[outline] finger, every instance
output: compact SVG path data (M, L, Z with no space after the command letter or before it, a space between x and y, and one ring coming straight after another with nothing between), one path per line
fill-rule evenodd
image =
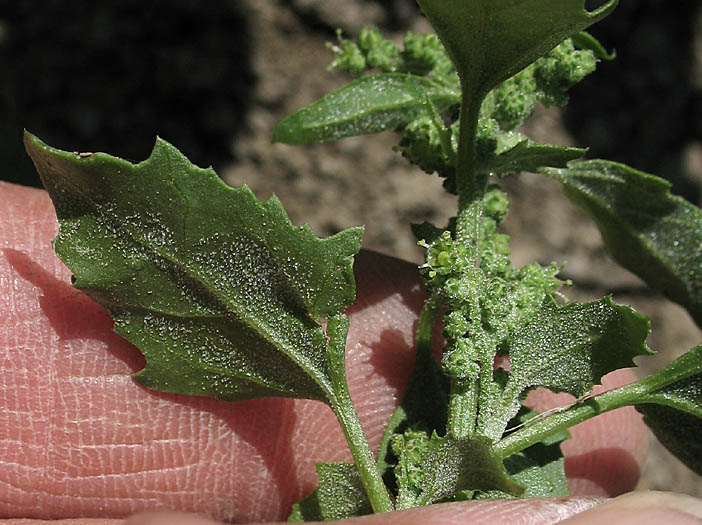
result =
M636 492L610 500L580 497L561 500L547 499L488 501L478 501L438 505L387 514L368 516L347 522L358 524L382 524L423 525L427 523L486 525L549 525L556 522L569 525L609 525L615 523L619 525L658 525L662 523L669 525L688 525L699 524L702 519L702 500L686 495L661 492ZM204 517L175 513L145 513L130 518L125 525L213 525L212 521ZM348 521L339 521L341 525Z
M138 387L129 376L144 365L139 351L111 332L111 321L104 311L70 286L70 274L52 253L50 241L57 231L52 209L45 192L0 184L0 222L5 236L0 261L0 281L4 300L0 306L0 372L3 383L0 402L0 516L67 518L74 516L123 516L148 508L170 508L199 512L228 521L284 519L294 502L313 489L316 482L315 461L350 459L344 438L329 408L317 402L267 399L235 404L194 397L159 394ZM372 280L367 299L359 304L361 321L352 313L352 336L349 340L352 390L357 392L363 382L364 395L358 397L364 423L377 446L383 421L389 414L411 364L412 327L421 298L418 287L400 292L393 289L409 277L410 267L386 268L382 287ZM387 360L375 361L369 350L394 358L390 372Z
M148 512L140 513L131 517L125 521L124 525L216 525L219 523L205 516L178 512L166 511L168 512Z
M619 525L694 525L702 523L702 500L686 495L663 492L654 492L648 491L627 494L604 503L567 519L562 523L570 525L609 525L615 523Z
M58 520L49 520L51 521L29 518L12 518L4 519L0 518L0 525L123 525L125 521L120 519L100 518L74 518Z
M291 504L315 487L314 461L350 460L342 434L330 410L316 401L266 400L232 404L205 399L152 393L137 386L128 375L144 365L139 352L111 332L111 322L105 312L68 285L70 274L53 255L49 242L57 226L45 193L4 184L0 188L0 221L6 238L0 260L0 282L6 297L0 322L0 371L4 387L0 393L0 428L8 429L0 438L0 515L57 518L75 516L124 516L146 508L171 508L199 512L227 521L283 519ZM413 329L423 297L414 268L389 258L364 254L357 263L359 301L352 310L348 351L349 385L372 446L377 446L384 424L407 381L412 364Z
M593 498L574 498L567 500L548 500L542 499L520 500L480 501L441 504L384 514L378 514L334 522L340 525L416 525L436 524L495 525L550 525L560 520L573 516L598 504L600 500ZM202 516L191 516L174 513L145 513L130 518L125 525L213 525L208 522L201 522Z
M689 496L669 493L639 492L604 502L597 498L572 498L564 500L530 500L484 501L437 505L388 514L369 516L349 521L338 521L339 525L347 523L364 524L399 524L406 525L431 523L483 525L549 525L556 522L571 525L608 525L614 523L621 525L657 525L661 523L668 525L687 525L698 524L702 518L702 501ZM123 525L213 525L218 523L201 515L172 512L146 512L130 517ZM118 520L85 520L57 520L50 525L118 525ZM34 520L0 520L0 525L47 525L47 523Z

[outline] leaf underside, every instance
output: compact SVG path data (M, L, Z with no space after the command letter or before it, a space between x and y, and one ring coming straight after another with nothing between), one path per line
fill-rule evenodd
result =
M422 463L424 479L423 489L418 498L420 505L425 505L443 500L465 490L496 490L518 496L524 492L524 488L509 477L502 463L493 452L490 440L478 437L465 440L456 440L449 437L440 437L433 435Z
M609 296L600 300L588 303L571 303L560 307L551 297L545 300L540 311L530 323L516 335L509 345L511 371L505 385L501 390L500 399L495 401L495 409L489 425L484 430L485 434L497 440L501 437L509 421L519 410L521 397L532 387L545 387L556 392L568 392L577 398L591 391L594 385L600 384L603 376L615 370L634 366L633 360L636 356L653 354L645 344L649 331L649 321L628 307L615 304Z
M570 438L566 432L562 439L549 444L541 443L532 446L525 450L506 459L505 464L515 481L525 486L526 490L522 497L567 497L571 495L566 476L564 459L560 446L563 440ZM514 464L515 458L520 458L519 462L523 465L519 471Z
M636 407L644 416L644 420L662 444L696 473L702 475L702 443L699 437L702 430L702 345L694 348L658 372L643 381L655 381L664 385L638 397L640 404Z
M246 186L236 189L226 186L211 169L199 169L168 143L159 138L149 159L136 165L105 154L75 154L51 148L27 133L24 143L54 203L60 226L53 248L76 277L74 285L110 311L115 321L115 331L137 346L144 353L148 365L134 376L142 385L161 391L239 400L268 396L306 397L328 402L331 390L326 359L326 339L318 320L348 306L356 295L351 263L360 246L361 229L350 229L323 241L314 236L308 226L293 227L276 197L260 204Z
M636 407L644 416L644 420L658 440L674 455L698 475L702 475L702 441L700 437L702 433L702 418L662 405L647 404ZM702 378L697 382L702 383Z
M652 354L644 343L649 331L649 324L647 319L635 313L631 308L615 304L609 297L589 303L573 303L560 307L551 299L546 300L541 311L522 333L518 334L511 344L509 352L512 369L508 385L513 382L519 383L521 390L533 386L543 386L559 392L567 392L578 397L590 391L595 384L599 384L603 375L620 368L633 367L633 357Z
M359 473L354 464L348 463L317 463L316 468L319 480L318 486L310 496L295 504L288 521L293 522L326 521L340 520L372 513L372 509L363 487Z
M585 10L585 0L417 0L420 6L436 31L455 65L467 94L483 95L502 81L513 75L543 55L566 38L583 30L605 17L617 6L617 0L611 0L591 12Z
M544 497L567 497L571 495L565 472L564 457L561 450L561 444L572 436L566 430L552 435L542 441L504 459L504 465L512 479L526 488L521 497L525 498ZM509 426L514 427L528 423L532 419L539 416L539 413L522 406ZM476 499L500 499L514 496L510 494L498 491L475 494Z
M400 73L380 73L359 78L324 96L315 102L284 118L274 129L273 141L295 145L329 141L343 138L392 130L429 112L428 100L440 111L460 101L460 94L428 78Z
M484 160L477 169L483 172L498 175L523 172L533 172L545 166L556 167L564 167L571 161L583 157L588 150L571 147L564 147L533 143L524 139L508 150Z
M686 308L698 326L702 326L702 266L699 262L702 258L702 210L669 192L670 184L662 179L610 161L595 160L571 163L567 169L547 169L543 172L564 184L565 193L572 202L586 211L594 220L610 253L617 262L643 279L650 286Z

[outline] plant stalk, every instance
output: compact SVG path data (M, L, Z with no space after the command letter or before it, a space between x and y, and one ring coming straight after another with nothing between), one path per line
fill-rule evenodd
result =
M416 348L417 360L433 359L433 333L437 315L439 312L441 304L439 297L435 295L432 295L426 299L421 311L417 326L416 335Z
M447 431L449 435L458 440L472 437L475 431L478 408L478 381L475 379L460 381L452 378L450 398L448 408L448 412Z
M480 248L482 233L482 202L487 183L487 177L477 172L477 153L476 142L478 121L483 97L462 82L462 96L460 113L459 136L456 157L456 187L458 195L458 212L456 228L456 241L470 247L472 263L476 268L480 265ZM474 434L479 407L479 378L474 378L458 380L454 378L451 384L451 391L448 409L447 432L457 439L468 438Z
M383 476L391 467L386 461L393 436L401 430L406 425L416 421L418 415L414 408L425 404L428 399L432 403L428 410L430 418L427 422L431 427L445 429L447 398L441 370L433 355L433 335L435 323L442 304L440 298L435 295L430 295L426 300L422 308L416 330L416 359L412 374L400 404L395 410L388 421L382 438L378 455L378 469Z
M460 113L459 134L456 157L456 184L458 197L457 240L462 241L475 247L475 256L477 260L481 237L482 201L486 186L488 177L480 174L476 171L477 159L476 136L481 104L484 97L471 91L469 87L462 84L462 96Z
M553 414L533 422L528 422L520 429L504 437L494 445L494 450L502 459L527 448L558 432L562 431L593 417L618 408L652 402L644 396L654 391L662 385L672 382L669 378L663 378L655 374L642 380L603 393L585 400L576 402L569 406L557 409Z
M338 315L329 319L327 329L330 341L328 349L330 370L330 374L334 389L332 398L332 408L342 429L372 508L375 513L381 513L393 511L394 507L379 471L349 393L345 370L345 343L349 325L347 316Z

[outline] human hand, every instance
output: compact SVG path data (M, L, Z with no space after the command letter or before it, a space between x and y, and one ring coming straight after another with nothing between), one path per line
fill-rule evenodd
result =
M49 243L57 231L52 205L43 191L0 183L0 228L3 233L0 260L0 290L3 298L0 328L0 518L55 519L86 518L120 518L149 509L170 509L200 513L222 521L255 522L285 519L292 504L315 488L314 462L351 460L342 434L331 411L321 403L303 400L266 399L233 404L208 399L156 393L140 387L128 376L144 366L140 352L112 332L110 316L69 284L70 273L55 256ZM680 508L702 515L698 501L672 495L647 495L601 504L600 498L618 495L634 488L647 446L647 433L637 413L629 408L602 415L572 429L572 438L563 445L573 498L566 500L522 500L445 504L389 515L361 518L361 522L550 523L572 516L576 523L631 519L684 524ZM374 254L361 254L356 263L358 301L349 313L351 324L347 356L350 390L372 448L377 448L384 425L401 395L411 370L413 328L423 297L414 266ZM199 518L184 515L140 514L132 518L133 523L196 523ZM608 375L604 382L608 388L632 380L630 371ZM537 408L552 407L556 396L540 393L532 401Z

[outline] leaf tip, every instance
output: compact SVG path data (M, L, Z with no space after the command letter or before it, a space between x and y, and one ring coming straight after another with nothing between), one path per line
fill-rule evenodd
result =
M45 143L35 135L26 129L24 129L23 134L23 143L26 151L32 158L32 153L39 149L48 148L48 145Z
M38 140L37 137L25 128L23 131L23 140L26 145L29 142L33 142L36 140Z

